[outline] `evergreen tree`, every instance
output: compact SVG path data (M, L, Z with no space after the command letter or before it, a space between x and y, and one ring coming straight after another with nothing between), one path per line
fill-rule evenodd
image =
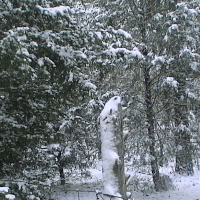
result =
M61 157L61 153L56 155L59 162L58 167L61 173L63 167L68 166L76 160L75 164L81 167L84 159L89 159L87 148L92 139L91 131L87 136L89 126L87 120L82 120L87 110L86 107L90 94L95 93L96 87L90 80L89 60L92 49L94 39L86 27L78 20L82 7L74 5L74 7L64 6L49 8L45 8L45 2L37 2L27 1L26 5L21 1L8 2L9 6L6 11L1 10L1 25L0 52L1 78L0 82L1 88L1 145L1 160L0 164L2 171L7 174L14 173L23 170L28 170L33 169L38 166L47 167L48 158L44 160L43 156L49 157L47 154L42 154L39 157L41 146L60 143L64 148L60 150L70 149L71 161L68 155L65 161Z
M128 31L131 39L128 45L137 47L142 54L138 63L134 61L132 62L125 57L123 53L118 54L123 62L109 60L119 70L116 70L118 75L120 70L123 71L120 81L118 80L118 87L122 79L126 79L126 84L121 85L120 90L125 91L129 100L129 105L135 105L130 107L130 113L128 115L133 117L134 122L129 124L139 123L130 128L132 132L141 132L144 137L144 129L147 134L142 141L140 136L139 142L143 147L146 143L149 148L150 160L155 189L159 190L160 183L159 172L159 162L162 166L163 161L164 151L175 154L178 162L176 169L178 172L178 165L183 165L179 168L187 168L187 170L179 170L188 173L193 173L192 160L191 156L192 152L190 139L191 133L184 131L184 133L177 131L180 127L181 122L175 120L185 121L186 130L189 124L188 119L188 110L186 104L189 100L187 96L188 87L186 81L190 77L194 77L192 68L188 72L188 66L192 66L198 63L198 53L192 53L191 49L198 51L195 46L198 44L198 35L197 30L199 13L197 7L197 1L187 3L178 3L178 1L107 1L100 1L100 5L106 8L107 12L107 17L103 21L117 30L122 29ZM181 145L184 152L179 153L182 156L178 156L176 148L171 152L162 144L166 143L171 147L172 143L164 138L171 132L168 130L163 132L161 124L169 128L168 120L165 124L166 113L170 114L171 118L171 125L175 122L176 126L176 130L169 126L173 132L172 136L176 146L182 141ZM172 92L169 97L166 94L166 83L172 86ZM125 66L128 73L124 72L121 66ZM111 52L117 52L118 48L115 47ZM189 22L187 23L184 16L187 16ZM183 56L187 52L187 58ZM189 28L185 23L190 24ZM142 156L141 149L139 155ZM185 61L181 61L184 57ZM176 114L172 114L174 110ZM188 155L183 159L184 155ZM180 162L181 158L184 162ZM187 49L184 48L188 45ZM184 93L184 96L180 95Z

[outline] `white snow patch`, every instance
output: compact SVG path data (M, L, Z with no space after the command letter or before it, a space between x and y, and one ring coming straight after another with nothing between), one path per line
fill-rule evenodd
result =
M129 134L129 130L124 130L123 133L124 136Z
M165 35L164 37L164 41L166 41L167 42L169 38L168 35Z
M195 42L195 39L192 37L188 35L186 36L186 40L191 42Z
M58 48L56 49L60 56L67 58L72 58L74 54L73 51L72 47L67 47L69 46L63 47L58 46Z
M29 195L28 198L30 200L34 200L35 199L35 195Z
M114 113L115 112L118 110L118 105L120 104L121 100L122 99L118 96L115 96L111 98L105 105L103 110L100 115L101 119L104 121L106 117L108 117L110 114L110 112Z
M73 82L73 72L70 71L68 82Z
M119 155L114 151L110 150L111 151L108 150L106 154L108 159L111 159L109 160L114 162L112 163L114 163L116 159L119 159Z
M26 48L22 48L17 50L16 54L20 54L21 56L21 54L26 56L30 56L30 55L27 49Z
M103 37L101 33L102 32L95 32L96 36L101 40Z
M115 193L113 189L113 186L110 185L106 185L104 188L104 194L112 195L116 197L121 197L121 195L119 193ZM115 197L115 199L116 199L116 198Z
M121 29L119 29L113 32L123 36L127 39L132 39L131 33L130 35L128 32L127 32Z
M113 171L113 165L114 167L116 160L118 163L119 157L119 156L117 152L116 145L114 140L115 136L114 135L114 131L113 118L115 118L118 111L118 106L121 102L121 98L118 96L114 96L106 103L103 110L100 115L101 133L101 139L102 143L101 148L102 155L103 177L104 194L106 194L118 196L118 188L117 179Z
M154 60L153 60L150 62L154 65L158 62L164 63L165 61L165 57L163 56L158 56L156 54Z
M67 147L66 147L64 151L64 152L63 156L67 156L71 155L71 148Z
M19 69L27 71L35 72L35 71L31 66L27 65L23 65L19 67Z
M12 200L15 199L15 195L11 194L7 194L6 196L5 194L6 199Z
M121 53L126 54L130 57L135 57L139 59L143 58L143 56L137 48L132 49L134 50L129 50L125 48L114 48L110 46L107 51L106 49L104 52L104 53L110 56L114 56L118 53Z
M89 170L92 177L91 180L95 181L93 180L97 181L102 180L102 169L103 168L99 167L101 169L91 169L93 168L89 169Z
M84 87L91 89L96 90L97 86L90 82L86 80L82 81L80 82L82 82Z
M198 14L197 10L193 9L188 9L188 13L194 15Z
M38 47L38 44L36 42L32 41L31 43L30 41L30 46L34 47Z
M9 188L10 187L0 187L0 193L4 193L8 192Z
M38 64L40 67L44 65L44 58L39 58L38 60Z
M70 122L68 121L63 121L63 122L60 127L59 129L61 130Z
M195 53L186 47L183 49L182 49L179 56L192 56L190 57L197 58L195 57L199 58L200 57L199 54Z
M177 88L178 86L178 82L172 77L166 77L164 80L163 84L167 84L173 87Z
M85 59L87 59L87 55L81 51L74 51L74 52L78 58L79 57Z
M21 42L19 41L23 41L27 40L27 36L25 35L21 36L19 36L17 37L17 41Z
M189 98L196 99L197 101L198 97L197 94L194 93L190 91L186 91L187 94Z
M185 7L186 3L184 2L179 2L181 3L177 3L177 7Z
M132 198L136 200L191 200L195 200L200 199L200 170L195 169L195 172L193 176L187 176L181 175L174 173L175 167L175 163L171 162L168 167L164 167L160 168L160 172L170 176L175 186L175 189L161 192L145 193L141 191L129 190L132 194ZM78 191L77 186L80 182L82 183L81 190L86 192L79 192L79 197L77 192L72 191L67 191L68 188L53 188L52 192L51 197L56 200L80 200L78 199L85 200L96 200L96 193L101 192L101 188L99 188L100 183L101 179L101 167L99 163L99 170L95 169L90 169L91 174L92 178L89 182L77 181L77 175L73 182L74 184L72 189ZM136 171L129 170L128 172L133 178L137 176L141 182L144 179L148 180L152 180L151 178L149 179L150 175L140 173L136 173ZM87 192L82 188L85 184L89 190L95 192ZM97 196L101 199L100 195ZM109 186L107 189L109 190ZM112 187L111 190L112 192Z
M51 144L50 146L49 144L49 149L52 150L60 150L61 148L60 144Z
M196 200L200 199L200 171L198 170L196 170L194 176L183 176L173 173L169 173L169 175L173 182L175 186L175 188L176 189L167 191L159 192L154 192L146 195L145 198L145 200ZM133 194L134 199L141 200L143 200L144 198L144 194L140 192L134 191Z
M48 15L55 16L58 14L63 15L67 13L70 9L70 7L68 6L61 6L49 8L44 8L38 5L37 8L39 8L42 12L43 10L43 13Z
M31 28L27 27L18 27L17 26L16 31L27 31Z
M163 15L159 13L157 13L154 17L154 19L159 20L164 17L163 16Z
M170 28L168 29L170 34L172 31L173 30L177 30L178 32L179 29L177 24L173 24L169 27Z

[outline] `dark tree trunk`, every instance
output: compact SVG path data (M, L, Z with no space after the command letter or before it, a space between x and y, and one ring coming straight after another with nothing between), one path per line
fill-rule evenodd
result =
M144 70L145 86L145 97L146 111L146 115L148 126L148 128L147 128L150 144L149 144L151 160L151 168L153 180L155 186L155 190L158 191L159 189L159 178L160 180L159 173L158 161L157 156L155 150L155 140L154 121L154 117L153 106L151 90L150 73L150 68L146 67Z
M159 161L158 159L159 166L163 167L164 161L164 151L163 153L164 149L163 141L159 133L157 133L157 138L158 136L160 150L159 153Z
M3 174L3 162L4 161L0 160L0 178Z
M59 170L61 182L61 185L65 185L65 177L63 167L60 167Z
M59 170L61 182L61 185L65 185L65 177L64 173L63 164L61 156L61 151L60 151L57 157L58 159L58 164L59 162L58 166L59 164Z

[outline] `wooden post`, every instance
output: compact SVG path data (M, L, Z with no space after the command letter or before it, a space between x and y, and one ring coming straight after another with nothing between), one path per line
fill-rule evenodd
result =
M102 144L101 148L102 156L102 162L103 186L103 190L104 198L109 197L108 200L112 195L112 199L119 200L127 200L126 191L125 177L124 168L124 142L123 135L122 112L122 107L120 101L120 97L116 96L108 101L105 106L100 116L101 134L101 140Z

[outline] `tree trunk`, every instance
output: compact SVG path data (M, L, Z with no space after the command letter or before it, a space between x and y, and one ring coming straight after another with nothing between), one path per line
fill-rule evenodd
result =
M150 67L149 69L147 65L144 70L145 86L145 97L146 111L146 115L148 127L147 130L150 144L149 144L151 160L151 168L153 180L155 186L155 190L158 191L159 189L159 178L160 180L159 173L158 161L157 156L155 150L155 139L154 122L154 118L153 105L151 92L150 73Z
M59 170L61 182L61 185L65 185L65 177L63 167L60 167Z
M0 160L0 177L4 176L3 175L3 162L4 161Z
M159 153L159 158L158 162L159 166L163 167L164 163L164 148L163 141L160 135L160 133L157 133L157 138L158 136L160 150Z
M102 144L101 148L102 156L102 165L103 177L104 197L105 199L109 197L109 200L112 196L112 199L119 199L123 198L125 200L127 199L126 194L125 174L124 171L124 143L122 127L122 112L120 100L120 97L112 97L106 104L100 116L101 132L101 140Z
M65 177L64 173L63 164L61 158L62 160L61 155L61 151L60 151L57 157L58 161L59 172L61 181L61 185L65 185Z

